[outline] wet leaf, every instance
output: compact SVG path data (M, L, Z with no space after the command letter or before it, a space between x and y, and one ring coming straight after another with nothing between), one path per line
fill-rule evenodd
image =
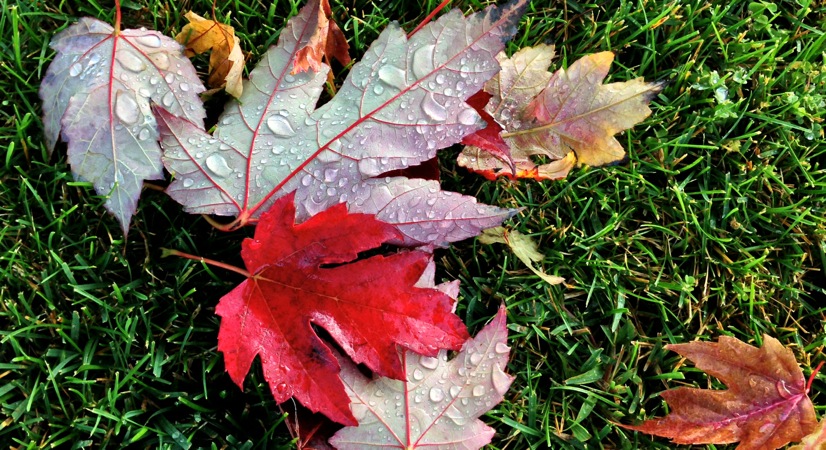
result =
M255 356L260 355L265 377L278 403L294 397L310 410L323 413L333 420L345 424L355 424L344 387L338 376L339 365L325 342L318 337L312 326L323 328L352 359L385 376L403 379L404 369L398 358L397 345L425 355L435 356L440 348L459 349L468 337L462 320L452 313L453 299L430 283L419 282L433 277L426 272L432 263L432 254L421 251L408 251L359 259L359 253L374 249L399 235L393 227L365 214L348 214L345 205L335 205L299 225L294 225L295 209L290 195L280 199L261 218L253 238L243 241L242 256L251 276L219 301L216 312L221 318L218 348L223 354L227 370L235 383L241 386Z
M669 345L665 347L693 361L698 368L719 379L727 386L728 390L709 390L684 387L666 391L661 394L671 408L671 413L663 418L649 420L638 426L623 426L630 429L670 438L677 444L721 444L739 442L738 450L778 449L790 442L796 442L815 430L817 422L803 374L791 351L774 338L764 335L764 346L758 349L732 337L721 336L717 343L697 342Z
M303 48L299 49L294 60L293 74L311 69L314 73L321 70L324 57L338 60L343 65L348 65L351 61L349 54L349 45L344 34L332 18L332 12L328 0L310 0L305 8L311 10L308 19L308 27L314 31Z
M391 24L370 47L363 60L355 64L335 97L319 108L315 107L330 68L322 64L320 70L292 73L293 62L314 34L312 3L291 20L275 45L251 73L240 101L229 104L212 136L186 121L160 111L165 166L177 176L167 192L190 212L237 216L232 228L256 221L275 199L294 191L299 222L337 203L346 203L351 211L373 214L380 220L397 225L405 244L441 244L474 236L482 229L496 226L513 212L477 203L474 198L440 190L439 182L383 174L415 166L433 158L438 150L459 142L463 136L482 127L483 121L465 101L499 70L494 56L512 34L526 4L525 0L500 8L493 7L465 18L456 10L433 22L409 39L396 24Z
M189 22L175 38L180 43L186 47L188 57L210 51L208 86L212 88L223 88L234 97L240 97L243 91L242 79L244 64L244 57L240 47L240 40L235 34L233 27L204 18L190 10L185 16Z
M625 156L625 151L614 135L629 128L650 115L649 102L662 88L662 83L647 83L640 79L617 83L603 84L614 55L609 51L583 57L572 64L567 70L560 69L551 75L547 70L553 56L553 46L541 45L536 47L522 49L509 59L503 54L497 56L503 70L486 84L485 89L492 97L485 109L496 123L489 125L494 131L501 129L500 135L510 149L516 173L502 159L497 153L483 142L469 142L474 146L465 148L459 158L459 164L492 179L501 176L542 179L564 178L574 165L585 164L599 166L621 161ZM543 157L553 162L537 165L534 157Z
M342 429L329 440L332 445L341 450L351 449L390 448L409 449L426 448L477 449L489 443L495 431L477 419L502 400L514 377L505 373L510 349L507 345L506 310L502 306L495 318L472 339L466 342L461 352L450 361L446 351L441 351L437 357L421 356L408 351L400 354L406 373L405 382L381 377L367 378L351 363L343 361L341 376L352 402L351 407L360 425Z
M163 106L171 116L181 116L196 129L201 127L205 113L198 95L204 88L189 60L183 55L181 45L158 32L142 29L124 30L116 34L111 26L95 19L83 18L78 22L54 36L49 46L58 52L47 71L39 91L43 103L45 135L49 152L54 149L59 136L68 144L68 161L76 178L92 183L97 194L108 197L105 206L119 220L125 234L135 210L144 180L163 179L163 173L156 121L150 109L150 101Z

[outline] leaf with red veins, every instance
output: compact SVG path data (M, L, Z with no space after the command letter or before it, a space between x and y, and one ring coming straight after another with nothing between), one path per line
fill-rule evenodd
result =
M124 30L116 34L110 25L92 18L82 18L78 22L54 36L49 45L58 52L47 71L39 91L43 104L45 133L48 150L53 151L59 136L68 144L68 160L76 179L91 182L99 195L108 196L105 206L119 220L125 234L135 210L144 180L163 179L163 173L156 121L150 109L150 102L162 105L171 115L183 117L195 128L201 127L205 113L198 95L204 88L189 60L183 55L181 46L173 40L154 31L141 30Z
M814 431L817 423L813 406L808 396L806 381L793 353L774 338L764 334L764 345L759 349L732 337L722 336L717 343L697 342L669 345L665 347L693 361L698 368L719 379L727 386L728 390L709 390L684 387L666 391L661 394L671 408L671 413L663 418L649 420L637 426L623 426L630 429L669 438L677 444L720 444L740 442L737 450L777 449L791 442L795 442Z
M349 46L345 36L332 17L332 12L328 0L310 0L305 8L313 10L308 19L308 26L315 30L304 46L297 53L294 61L293 74L310 69L316 73L321 70L322 62L324 56L338 60L343 65L348 65L351 61L349 54Z
M339 365L325 342L316 335L313 326L322 327L353 360L384 376L403 378L404 369L398 358L397 345L421 354L436 356L440 348L459 349L468 337L462 320L452 313L454 300L440 289L433 288L432 255L421 251L406 251L389 255L358 259L358 254L375 248L397 237L398 233L393 227L365 214L349 214L344 205L336 205L299 225L294 225L295 209L292 195L280 198L257 224L254 238L243 241L242 256L251 277L221 299L215 313L222 317L218 348L223 353L227 370L235 383L241 386L255 356L260 354L265 378L279 404L293 396L305 406L343 424L355 424L344 387L338 377Z
M460 165L491 178L502 176L519 178L555 179L565 177L574 165L585 164L599 166L617 162L625 158L625 151L613 135L631 127L652 113L647 105L662 88L662 83L645 83L642 78L620 83L602 84L613 59L613 52L604 52L584 57L573 63L567 70L561 69L552 74L547 71L553 56L553 46L541 45L533 48L524 48L508 59L503 53L498 56L503 71L486 84L485 91L493 96L485 109L504 130L500 135L510 148L516 171L497 161L500 155L490 153L484 146L474 143L463 151L459 158ZM531 159L535 156L544 156L554 162L538 166Z
M441 244L474 236L482 229L497 225L514 212L477 203L475 198L442 191L438 182L383 174L417 165L434 157L439 149L458 143L463 136L484 126L480 117L465 101L499 70L495 56L513 32L527 1L521 0L501 8L492 7L467 17L455 10L429 24L409 39L397 24L391 24L370 47L363 60L354 65L336 96L320 108L314 107L327 77L328 67L292 74L293 61L315 31L311 25L312 10L305 7L282 31L278 45L270 49L251 74L240 101L230 103L221 118L213 137L182 119L160 112L166 167L177 176L167 191L190 212L237 216L234 227L256 220L277 198L296 191L297 218L300 222L337 203L345 202L350 211L373 214L380 220L397 225L405 244Z
M440 352L436 358L418 355L409 351L400 354L407 374L403 382L382 377L366 378L351 362L343 361L341 376L352 402L351 407L360 425L341 429L329 442L339 450L353 449L388 448L410 449L425 448L477 449L490 442L495 431L477 419L502 400L514 377L505 373L510 349L507 345L506 310L502 306L495 318L472 339L466 342L461 352L449 362L445 351Z

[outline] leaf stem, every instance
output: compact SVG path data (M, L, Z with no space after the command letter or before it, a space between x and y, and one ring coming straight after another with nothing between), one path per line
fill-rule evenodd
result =
M114 31L114 35L119 35L121 30L121 11L120 0L115 0L115 18Z
M412 37L415 34L422 28L430 22L437 13L447 6L450 0L443 0L440 5L439 5L432 11L429 14L413 31L408 34L408 38Z
M201 257L186 253L173 249L161 248L162 253L162 257L174 256L197 261L237 273L249 278L252 276L248 271L231 265L207 258Z
M807 395L810 390L812 384L817 375L823 366L825 361L821 361L820 363L814 370L811 374L807 382L805 393L806 391Z

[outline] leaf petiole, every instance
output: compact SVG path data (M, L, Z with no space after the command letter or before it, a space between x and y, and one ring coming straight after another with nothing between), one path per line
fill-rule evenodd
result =
M237 273L249 278L252 276L248 271L231 265L207 258L201 257L186 253L173 249L161 248L162 253L160 257L165 258L171 256L175 256L197 261Z

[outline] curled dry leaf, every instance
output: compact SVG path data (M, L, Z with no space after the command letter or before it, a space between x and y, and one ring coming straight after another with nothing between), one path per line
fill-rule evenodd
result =
M320 70L292 73L293 62L315 33L312 3L292 18L278 40L251 73L240 101L228 104L213 135L160 110L164 164L177 177L166 191L189 212L237 216L227 229L253 222L278 198L294 191L299 222L335 204L346 203L351 212L375 214L377 219L397 225L405 244L443 244L477 235L481 229L497 226L514 211L478 204L475 198L441 190L439 182L384 174L418 165L435 157L438 150L459 142L463 136L483 127L481 117L465 101L499 70L495 56L511 36L527 2L520 0L500 8L493 7L466 17L454 9L409 38L395 23L388 26L366 53L364 59L354 65L340 90L328 103L316 108L329 68L322 63Z
M506 311L503 305L493 320L472 339L466 342L461 352L449 361L446 351L441 351L437 357L421 356L409 351L400 353L406 374L403 382L382 377L367 378L350 361L343 361L341 376L351 400L351 408L359 423L358 427L347 427L337 432L329 442L339 450L381 449L394 448L409 450L420 448L478 449L489 443L495 431L477 419L501 401L514 378L504 372L507 365L510 349L507 344Z
M49 152L54 149L59 135L68 145L68 160L75 177L92 183L97 194L108 197L104 206L119 220L125 234L135 211L144 180L163 179L163 172L156 120L150 108L150 102L163 106L171 116L182 117L196 129L203 127L204 110L198 95L204 88L189 60L183 54L181 46L173 40L157 32L144 29L121 30L117 33L109 24L90 18L83 19L54 36L49 46L58 52L47 71L39 91L43 106L45 135Z
M561 277L547 274L534 266L534 263L544 260L544 255L538 251L536 243L528 236L522 234L516 230L509 230L503 227L496 227L484 230L479 237L479 241L485 244L500 243L506 244L517 257L521 261L535 274L548 283L553 285L562 283L566 280Z
M620 83L602 84L613 59L613 52L604 52L583 57L572 64L567 70L561 69L552 74L547 72L553 53L553 46L541 45L533 48L524 48L508 59L504 53L497 56L503 70L485 85L485 89L492 97L485 110L490 116L488 135L497 133L510 149L516 173L497 156L499 145L492 146L466 139L472 146L465 149L459 157L459 164L492 179L499 176L553 179L565 177L574 164L599 166L620 161L625 157L625 151L613 135L632 126L652 113L647 105L662 88L662 83L645 83L642 78ZM554 161L537 167L531 159L536 156L542 156Z
M697 341L684 344L673 344L665 347L693 361L698 368L719 379L727 386L728 390L709 390L684 387L666 391L661 394L671 408L671 413L663 418L649 420L637 426L623 426L630 429L670 438L677 444L721 444L739 442L738 450L756 450L777 449L791 442L796 442L814 431L817 424L813 405L809 398L806 380L791 351L774 338L764 334L764 347L757 348L731 337L723 336L715 343Z
M452 312L454 300L443 291L419 282L431 270L432 254L421 251L408 251L359 259L359 253L374 249L399 235L395 228L366 214L348 214L345 206L339 203L299 225L294 224L295 210L292 194L278 200L257 225L254 238L243 241L242 255L250 277L220 300L215 312L222 317L217 348L223 353L227 370L235 383L241 386L255 356L260 355L265 377L277 402L283 402L293 396L309 409L319 412L340 423L355 425L348 398L338 374L339 365L327 345L315 333L313 326L322 327L353 360L384 376L403 378L404 368L398 359L397 345L434 357L440 348L459 349L468 337L462 320Z
M204 53L211 50L209 65L209 77L207 83L209 87L214 88L224 87L227 93L237 98L241 96L243 89L242 79L244 64L244 57L240 47L240 39L235 35L233 27L207 19L189 10L185 17L189 22L175 38L180 43L185 46L188 56Z
M323 58L326 56L329 63L330 58L338 60L343 65L348 65L351 61L349 54L349 45L344 34L332 18L332 12L328 0L310 0L306 7L312 11L308 16L308 25L314 32L307 40L305 46L297 51L293 66L293 74L311 69L314 73L321 71Z

